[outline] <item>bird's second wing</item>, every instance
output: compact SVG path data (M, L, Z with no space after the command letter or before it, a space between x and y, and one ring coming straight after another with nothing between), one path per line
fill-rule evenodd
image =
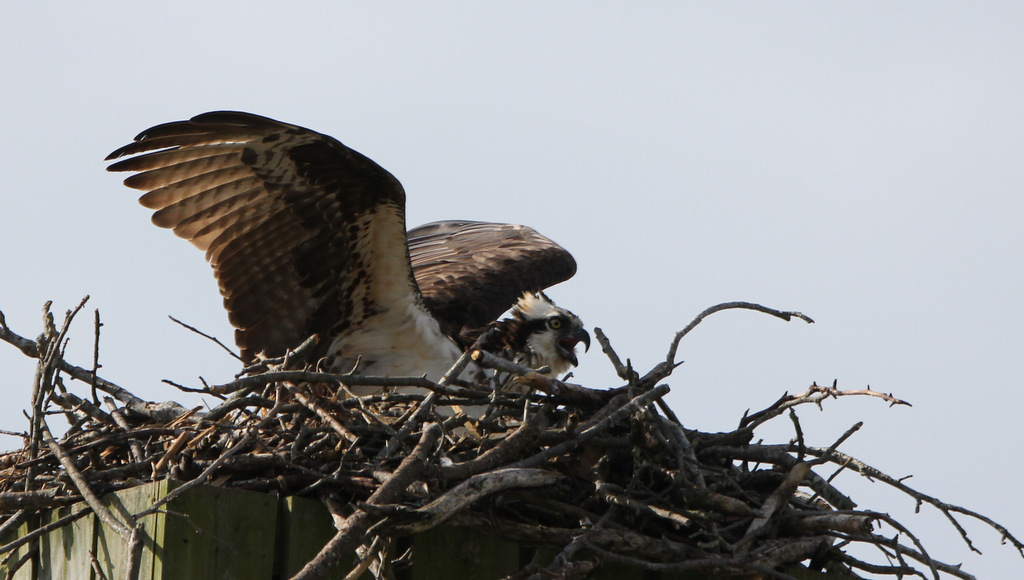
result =
M451 335L487 325L512 306L526 292L537 292L572 277L576 270L576 263L570 254L562 247L528 227L520 225L466 221L441 221L422 225L408 232L409 251L414 275L427 307Z
M243 356L248 359L260 351L276 356L314 333L335 335L388 307L391 301L418 301L418 291L412 279L405 245L404 192L399 182L378 164L330 137L297 126L246 113L213 112L151 128L108 156L108 160L133 156L110 165L109 170L137 172L124 181L130 187L146 191L139 203L154 210L153 223L171 230L205 252L215 272Z

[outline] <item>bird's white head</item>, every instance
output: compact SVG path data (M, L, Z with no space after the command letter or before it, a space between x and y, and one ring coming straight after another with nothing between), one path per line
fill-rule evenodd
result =
M575 350L576 345L582 342L586 351L590 345L590 335L583 327L583 321L571 312L554 304L543 292L527 292L517 302L512 311L513 316L521 322L527 333L525 355L529 356L527 364L535 367L548 366L553 376L560 376L569 370L570 366L578 366L578 360Z

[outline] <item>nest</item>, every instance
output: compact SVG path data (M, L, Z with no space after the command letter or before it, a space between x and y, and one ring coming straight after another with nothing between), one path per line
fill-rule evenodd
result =
M933 558L908 528L882 512L860 509L830 481L845 469L882 482L943 512L970 546L956 515L976 518L996 529L1020 551L1024 546L1004 528L985 516L931 498L837 449L861 425L857 424L825 448L805 443L793 408L846 396L873 396L893 405L906 403L888 394L814 385L799 395L786 395L764 410L743 417L733 432L709 433L687 428L663 401L679 341L706 316L727 308L750 308L785 319L806 317L741 302L710 307L674 338L665 361L642 376L622 363L602 333L594 331L625 384L612 390L596 390L559 381L476 349L467 353L449 374L456 377L470 359L497 372L489 389L448 380L382 378L294 369L291 357L261 362L230 384L193 389L221 400L207 410L144 401L91 371L66 362L62 355L68 326L82 305L68 313L59 329L46 309L44 333L34 342L11 332L0 315L0 338L40 361L25 448L0 456L0 537L5 537L32 513L82 500L128 543L139 543L138 520L195 485L205 484L320 498L332 515L338 532L295 578L320 578L357 553L358 568L388 578L395 558L386 539L421 533L443 523L538 547L540 556L513 578L578 578L609 562L665 573L786 578L799 567L836 572L864 571L878 575L972 578L968 573ZM186 482L158 503L130 518L115 517L99 502L98 495L165 478ZM788 412L797 437L781 444L753 443L755 428ZM880 562L863 561L846 553L852 543L875 546ZM0 548L4 555L67 521L57 521ZM67 418L66 433L56 439L47 424L56 414ZM65 376L82 382L88 394L76 395L66 387ZM386 386L369 396L355 396L353 389ZM137 549L128 551L136 559L125 567L130 579L137 568Z

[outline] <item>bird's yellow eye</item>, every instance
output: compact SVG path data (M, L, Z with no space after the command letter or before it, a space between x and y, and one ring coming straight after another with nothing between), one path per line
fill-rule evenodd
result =
M549 328L556 330L560 329L563 323L562 319L557 317L549 320Z

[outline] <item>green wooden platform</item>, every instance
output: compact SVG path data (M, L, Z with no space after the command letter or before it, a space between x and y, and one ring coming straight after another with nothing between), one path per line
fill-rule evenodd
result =
M201 485L186 492L166 505L163 511L141 519L145 531L139 580L286 580L303 567L335 533L329 514L319 501ZM529 562L535 550L465 529L441 527L416 536L398 540L401 551L411 547L415 564L398 572L400 580L493 580L511 574ZM123 578L125 542L91 514L38 539L38 552L12 575L13 580L94 580ZM141 512L172 490L175 483L160 481L105 496L102 501L117 516ZM670 577L617 566L606 566L588 576L598 580L658 580ZM40 517L42 521L30 522L32 530L84 508L80 504L52 510ZM23 545L0 564L0 578L8 575L14 563L31 552ZM10 537L0 539L4 544L28 532L30 525L26 522ZM829 577L805 571L798 577L822 579ZM338 570L333 578L342 580L350 568ZM681 580L701 576L674 576Z
M278 499L272 495L211 487L197 487L168 504L165 511L145 517L140 522L144 528L140 580L172 580L189 578L250 579L274 578L275 553L278 513ZM17 580L91 580L123 578L126 543L91 514L40 539L38 556L17 571L13 578ZM102 502L117 516L140 512L170 491L172 483L160 481L105 496ZM84 508L77 505L53 510L43 516L40 526ZM0 567L0 572L6 573L10 563ZM23 525L18 533L25 533L29 526ZM21 547L18 552L25 554L28 548ZM97 576L96 568L103 572Z

